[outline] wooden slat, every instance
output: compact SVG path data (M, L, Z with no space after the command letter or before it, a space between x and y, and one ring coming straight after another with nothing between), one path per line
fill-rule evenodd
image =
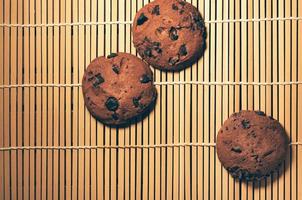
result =
M30 137L29 134L30 133L29 126L30 128L29 120L30 116L29 111L29 88L24 88L24 122L24 133L23 144L27 146L29 146ZM29 28L24 28L24 83L29 83L29 70L30 72L29 65L29 53L30 49L29 40ZM23 158L24 160L23 164L24 168L23 170L24 174L23 173L24 181L24 199L30 199L29 192L30 188L29 169L30 169L29 162L29 151L25 150ZM27 1L24 1L24 23L29 23L29 0L25 0Z
M223 44L223 24L217 24L216 33L216 60L217 58L216 65L216 76L215 80L219 82L222 82L223 78ZM213 113L220 113L220 116L215 118L215 123L213 135L213 139L212 141L216 142L216 136L221 126L222 122L223 110L222 105L223 101L222 96L223 98L223 87L221 86L216 86L216 98L216 103L215 107L216 111ZM223 177L222 170L222 166L217 156L215 148L211 150L215 153L213 159L215 159L215 180L215 198L220 199L222 199L222 175ZM216 20L222 20L223 18L223 1L218 1L216 6L217 8Z
M209 133L210 133L209 122L210 111L209 107L210 103L209 100L210 96L209 95L210 87L208 86L204 86L204 109L203 116L204 120L203 137L203 142L206 143L210 142ZM204 158L203 156L204 162L204 172L203 170L204 175L203 192L204 190L203 199L210 199L209 193L210 191L210 185L209 187L210 180L210 166L209 162L210 156L210 151L209 147L204 147ZM209 50L211 46L210 32L212 29L212 25L209 24L207 28L207 49L204 54L204 81L210 81L210 68L209 70L210 62L210 50ZM209 11L211 7L209 6L211 6L209 1L205 1L205 20L210 20L211 16Z
M302 139L302 122L301 124L302 118L302 85L299 85L298 88L298 130L297 141L301 141ZM302 155L301 150L302 152L302 147L300 146L298 146L298 169L297 180L298 178L297 185L298 189L297 194L297 196L299 200L302 199L302 190L300 189L302 186L302 177L301 166L300 166L302 163ZM301 71L302 63L302 57L300 56L302 49L302 35L300 34L298 34L298 80L302 80L302 69ZM302 14L302 5L298 0L298 16L301 16ZM299 31L302 27L302 23L301 19L298 23L298 29Z
M78 165L78 199L85 199L85 150L79 150ZM79 52L78 57L79 61L78 65L79 75L78 82L81 82L85 67L85 38L86 40L85 31L85 27L80 25L79 30L79 36L78 40L79 44L79 48L78 50ZM85 145L86 126L85 117L85 109L83 96L82 91L79 91L79 122L85 122L83 123L79 123L79 132L78 139L79 137L78 144L81 145ZM79 4L78 10L79 8L79 14L78 18L79 22L85 22L85 2L87 2L83 0L79 0Z
M35 124L36 140L35 144L39 146L43 145L42 144L42 88L36 88L36 107ZM36 54L35 58L36 62L36 83L42 84L42 29L43 28L39 27L37 28L36 29ZM35 178L36 185L35 192L35 198L37 199L41 199L42 177L42 165L41 160L42 162L42 157L41 150L37 150L35 153L35 169L36 173ZM37 0L35 5L36 9L36 17L35 21L40 24L42 20L41 0Z
M59 88L54 88L53 99L53 124L54 128L53 137L53 145L55 146L59 146L60 120L60 106L61 106L59 102ZM53 82L57 84L59 83L60 79L60 27L54 27L54 46L53 63L54 67ZM59 164L60 166L59 157L59 150L54 150L53 153L53 198L58 200L60 191L59 190L59 183L60 175ZM60 1L58 0L54 0L53 4L54 8L54 23L59 23L60 21Z
M72 102L73 104L72 108L73 112L72 117L72 145L77 146L75 145L79 145L79 140L78 138L80 133L79 128L79 95L82 91L78 88L73 88L72 92L73 98ZM76 27L72 27L72 50L73 48L72 57L73 68L72 81L74 83L79 83L80 80L79 75L79 58L78 60L79 52L79 27L75 26ZM72 179L72 190L71 195L72 199L78 199L79 194L78 191L79 187L78 182L79 158L79 150L74 150L76 151L72 151L72 171L71 175ZM79 1L77 0L71 5L73 5L72 20L74 22L78 22L79 18L79 14L78 5Z
M29 123L29 142L30 146L34 146L35 144L36 137L35 128L35 106L36 102L35 95L35 89L36 88L32 87L29 90L30 94L29 95L29 118L30 116ZM36 55L35 48L36 43L35 38L35 28L31 27L29 31L29 43L30 41L29 48L29 83L34 84L35 84L35 70L36 64L35 59ZM29 193L29 197L30 199L34 199L35 193L35 179L36 175L35 166L35 154L34 150L30 150L29 160L30 164L29 165ZM30 0L29 5L29 23L35 23L35 14L34 12L30 12L30 10L35 10L35 4L34 0Z
M12 146L16 146L17 144L17 109L16 111L17 105L17 89L15 88L16 89L11 89L11 104L10 113L10 145ZM16 27L11 29L11 40L10 47L11 45L10 62L10 83L12 84L16 84L17 82L17 29ZM10 162L11 177L11 181L10 190L11 194L10 198L13 199L17 199L17 152L13 150L10 154L11 164ZM17 23L17 1L11 1L11 23Z
M66 125L65 138L66 138L65 143L66 146L71 146L72 144L72 105L71 105L73 100L72 97L72 88L67 87L65 90L66 90L66 117L65 121ZM66 60L65 65L66 65L65 69L66 71L65 80L66 84L70 84L72 81L72 49L72 27L66 27L66 39L65 43L66 51ZM73 169L72 160L72 151L70 150L66 150L66 169L65 174L66 178L65 179L66 183L65 185L66 189L65 193L66 197L66 199L71 199L72 195L72 167ZM70 0L66 0L66 8L65 6L66 17L65 19L68 24L72 21L72 14L71 16L72 10L72 1Z
M302 118L302 85L298 85L298 105L297 114L298 128L297 133L298 131L297 137L297 141L301 141L302 139L302 122L301 124ZM302 159L302 146L298 146L298 153L297 159L298 157L298 162L297 171L298 169L297 176L297 187L298 189L297 194L298 200L302 200L302 189L301 191L302 183L302 173L301 169ZM302 65L302 57L300 56L302 51L302 34L297 34L298 39L297 43L298 47L297 49L298 53L297 52L298 59L298 81L302 80L302 69L301 71ZM298 0L298 16L302 16L302 5ZM302 26L302 20L298 21L298 30L301 30Z
M18 96L18 100L17 109L18 113L17 126L18 131L17 136L18 138L17 145L20 146L23 144L23 92L22 88L18 88L17 94ZM17 77L18 81L18 85L23 83L23 71L24 67L23 62L23 29L19 27L18 30L18 43L17 41L18 47L18 53L17 51L18 57L17 63L18 67L18 73ZM18 182L17 198L22 200L23 196L23 167L18 167L18 172L17 176ZM23 23L23 8L23 2L18 1L18 23ZM22 165L23 161L23 151L19 150L21 151L18 151L18 157L17 166L18 166ZM1 107L1 102L0 105Z
M0 146L3 147L4 145L4 98L4 89L0 89ZM3 51L4 47L4 27L0 27L0 74L0 84L4 84L4 73L3 75L4 69L4 55ZM0 172L0 196L3 200L5 198L4 193L4 170L2 170ZM0 165L2 169L4 169L4 152L0 152ZM4 13L4 1L1 1L0 4L0 12L3 13ZM0 16L0 22L3 23L4 23L4 16L2 13Z
M10 146L10 112L10 108L9 103L11 99L10 96L10 91L7 87L7 89L4 89L4 106L3 110L4 116L3 122L4 134L3 142L6 147ZM4 68L3 72L4 78L4 84L10 84L10 59L10 29L8 28L4 28L4 47L5 51L3 52ZM4 152L4 164L3 168L4 174L4 199L10 199L10 187L11 181L10 177L11 169L11 165L10 152L8 152L10 151ZM10 9L10 5L8 2L4 2L4 22L9 24L11 20L10 15L11 11Z
M61 146L65 146L66 142L65 143L66 133L66 128L65 119L67 118L66 105L65 103L67 99L66 98L66 89L62 87L62 88L59 89L59 115L58 122L59 120L59 129L58 144ZM60 27L59 34L60 39L59 42L59 67L58 71L59 73L59 82L62 84L66 83L66 49L67 51L66 44L66 27ZM60 199L64 199L66 194L65 175L66 174L65 169L65 161L66 159L65 150L61 150L57 153L59 153L59 164L58 168L59 172L59 178L58 182L59 182L58 195ZM66 0L62 0L59 5L60 7L59 13L60 18L59 19L61 23L66 23Z

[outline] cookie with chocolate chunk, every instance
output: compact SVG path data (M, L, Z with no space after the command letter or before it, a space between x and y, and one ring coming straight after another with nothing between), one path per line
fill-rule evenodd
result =
M112 53L106 57L99 57L92 61L87 68L84 74L82 82L82 88L86 107L94 117L106 124L113 125L121 125L129 123L131 119L144 114L152 108L152 106L155 102L157 95L156 89L153 83L153 75L151 70L146 63L135 56L125 53Z
M269 175L277 169L285 159L289 144L288 138L283 128L278 121L270 117L266 116L264 112L260 111L240 111L240 112L232 114L230 118L225 121L218 133L217 140L217 155L222 164L230 173L233 177L248 180L257 180Z
M193 63L203 54L206 44L206 30L203 19L197 8L192 5L191 4L181 0L155 0L142 8L137 12L133 24L133 42L140 56L149 64L157 68L167 70L179 70L191 65Z

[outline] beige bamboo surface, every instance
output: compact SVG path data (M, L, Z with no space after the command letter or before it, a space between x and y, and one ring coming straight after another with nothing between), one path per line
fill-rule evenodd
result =
M119 51L137 54L132 43L131 22L137 10L149 2L149 0L0 0L0 199L164 199L295 199L302 199L302 13L302 2L298 0L186 0L198 8L205 18L208 35L207 40L207 48L203 58L189 68L179 72L165 72L153 69L158 96L155 108L146 118L128 127L118 129L106 126L96 121L85 108L80 84L85 69L89 62L96 57ZM222 166L217 157L215 147L216 135L223 122L232 113L241 109L262 110L280 121L285 128L292 144L286 160L279 171L259 182L247 182L234 180Z

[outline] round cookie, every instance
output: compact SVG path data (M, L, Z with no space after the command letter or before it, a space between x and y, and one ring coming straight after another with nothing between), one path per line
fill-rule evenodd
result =
M135 117L146 113L154 105L157 95L156 87L153 84L153 75L151 70L146 63L135 56L125 53L113 53L105 57L99 57L95 59L90 63L85 72L82 81L82 88L86 107L94 117L106 124L111 125L120 125L128 123Z
M137 12L133 24L133 42L140 56L149 64L157 68L167 70L180 70L196 61L203 53L206 45L206 29L201 15L197 9L191 4L181 0L155 0L142 8Z
M218 133L217 140L217 155L222 164L230 173L233 177L248 180L257 180L269 175L276 170L285 158L287 153L289 143L288 138L283 128L278 121L270 117L266 116L264 112L260 111L239 111L241 112L232 114L230 118L225 121Z

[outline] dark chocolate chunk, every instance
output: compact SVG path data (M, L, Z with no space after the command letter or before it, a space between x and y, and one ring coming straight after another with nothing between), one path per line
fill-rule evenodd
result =
M186 46L184 43L183 46L182 44L179 50L179 52L180 56L184 56L187 55L187 51Z
M153 42L153 46L158 47L162 44L159 42Z
M153 8L152 12L153 16L155 14L156 15L160 15L160 9L159 5L157 5Z
M255 111L256 114L261 116L265 116L265 113L262 111Z
M185 6L185 1L179 1L179 4L183 6Z
M160 54L161 52L162 54L162 49L158 47L154 48L155 51Z
M141 76L140 81L142 83L147 83L153 80L152 79L152 78L146 74L145 74Z
M116 65L114 65L113 64L112 69L116 74L119 74L120 72L120 68Z
M140 13L142 14L138 17L137 21L137 25L141 25L149 19L143 14L145 13Z
M140 102L139 102L141 98L142 97L136 97L138 98L134 97L133 99L133 103L135 107L138 107L140 104Z
M177 4L176 6L173 2L172 7L173 10L178 10Z
M95 75L95 80L93 84L93 85L95 88L99 86L100 84L104 82L104 78L102 77L100 73L99 73Z
M242 120L241 123L244 129L246 129L250 128L250 122L247 120Z
M115 120L118 120L119 118L118 114L117 113L113 113L115 114L112 114L112 118Z
M169 63L170 65L174 65L179 61L179 57L177 56L169 58Z
M240 147L238 146L234 146L236 147L232 147L231 150L237 153L241 153L242 151Z
M147 47L144 52L144 55L148 57L152 57L152 49L151 49Z
M173 27L172 26L169 32L169 35L170 39L174 41L178 39L177 29Z
M204 28L204 24L202 19L200 15L197 15L193 16L193 19L196 25L199 29L203 29Z
M106 57L109 59L117 56L119 54L115 53L111 53Z
M184 12L184 10L180 10L180 12L178 13L183 14Z
M105 105L106 106L108 110L112 111L116 111L118 109L119 105L119 104L118 100L114 97L109 97L106 102Z

